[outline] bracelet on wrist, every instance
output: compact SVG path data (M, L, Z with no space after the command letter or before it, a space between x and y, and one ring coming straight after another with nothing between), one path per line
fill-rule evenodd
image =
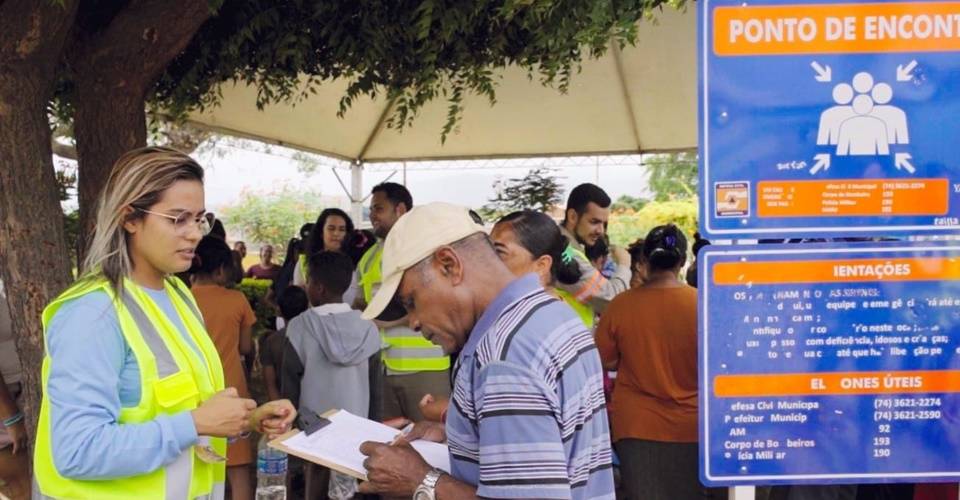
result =
M9 427L14 425L20 422L24 417L23 412L19 411L11 416L3 420L4 427Z

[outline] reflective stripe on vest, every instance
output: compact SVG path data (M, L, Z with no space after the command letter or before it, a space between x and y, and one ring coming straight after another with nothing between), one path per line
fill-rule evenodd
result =
M387 346L382 353L382 361L388 370L398 372L442 371L449 369L450 365L449 357L444 354L442 348L425 339L422 335L409 329L400 327L381 331L381 337ZM361 285L366 303L369 304L375 292L375 287L382 282L381 265L383 249L383 241L379 240L375 246L370 248L363 256L358 264Z
M161 338L159 333L147 317L144 311L128 293L123 293L122 298L124 305L133 318L139 330L156 361L156 367L159 379L163 379L180 371L176 363L171 352Z
M389 370L400 372L431 371L443 371L450 367L449 357L443 353L442 348L425 339L421 334L405 327L398 327L381 331L383 340L388 346L383 352L382 360Z
M196 497L192 500L223 500L225 497L225 482L214 483L212 492L208 494L204 494ZM32 493L31 500L59 500L54 497L47 496L41 493L35 477L32 483Z
M306 283L309 278L307 258L305 254L301 254L299 257L299 261L301 273L304 283Z
M150 422L159 415L171 415L194 409L203 401L224 388L223 372L216 349L204 327L202 316L189 290L176 277L165 281L165 289L187 334L199 350L201 355L184 339L180 330L154 301L139 286L128 280L124 280L123 291L118 300L111 286L103 279L86 279L69 288L45 308L43 315L45 350L42 371L43 392L34 459L36 486L34 490L35 498L82 498L111 499L134 498L141 500L164 499L177 500L198 498L223 499L225 472L225 463L209 464L198 459L192 447L185 449L174 462L160 469L141 475L108 480L79 480L63 477L56 468L53 459L51 428L50 403L46 396L51 360L46 342L47 327L61 306L88 293L103 292L107 294L116 312L122 335L136 359L140 373L141 399L136 407L121 408L118 420L119 425ZM221 454L226 455L226 440L221 438L200 438Z

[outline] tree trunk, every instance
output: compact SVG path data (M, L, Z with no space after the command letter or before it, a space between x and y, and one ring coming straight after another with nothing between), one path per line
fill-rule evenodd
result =
M57 64L78 3L68 0L60 7L49 1L23 0L0 1L0 275L3 279L22 366L24 395L21 409L25 412L29 436L35 436L41 389L41 365L43 354L41 311L70 281L70 267L51 153L51 135L46 110L54 88Z
M78 254L81 264L92 237L95 223L97 199L102 188L108 178L114 162L124 153L132 149L146 145L146 120L144 98L142 94L129 95L128 89L114 89L107 83L113 74L101 74L104 80L91 82L78 79L76 83L74 126L78 157L78 196L80 212L80 230L78 240Z
M74 35L74 48L70 54L71 63L76 72L74 101L75 107L74 127L78 157L78 188L80 208L80 249L85 254L87 240L92 234L97 199L115 161L128 150L147 145L145 102L147 93L168 65L186 46L200 27L212 15L208 0L131 0L129 4L115 15L106 29L93 34L77 31Z
M45 111L49 98L48 87L41 81L25 78L13 72L0 76L0 193L0 261L4 262L2 275L14 330L17 334L17 346L23 368L24 412L32 417L28 420L32 437L41 393L40 369L43 353L41 313L46 304L70 283L70 259L64 235L62 211L58 199L49 140L50 133Z

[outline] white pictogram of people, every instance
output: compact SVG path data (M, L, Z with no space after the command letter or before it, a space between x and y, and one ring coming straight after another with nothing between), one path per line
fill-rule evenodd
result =
M909 144L909 139L906 114L902 109L889 104L893 96L893 88L887 83L875 83L872 74L865 72L860 72L853 77L852 84L840 83L834 87L832 94L835 105L826 110L821 114L817 140L817 145L835 145L837 156L878 155L890 155L890 144Z

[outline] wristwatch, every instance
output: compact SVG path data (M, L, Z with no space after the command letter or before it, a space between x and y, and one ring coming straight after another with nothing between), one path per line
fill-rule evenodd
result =
M434 468L426 474L422 482L415 491L413 496L413 500L436 500L436 495L435 490L440 478L445 472L437 468Z

